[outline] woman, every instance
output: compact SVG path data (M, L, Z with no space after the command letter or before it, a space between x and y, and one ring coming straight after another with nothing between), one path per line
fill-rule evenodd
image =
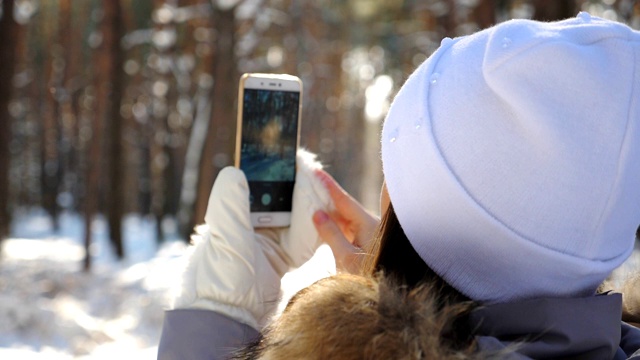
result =
M628 257L633 248L638 219L638 188L630 179L637 178L640 164L638 73L636 68L640 36L629 28L581 13L577 18L555 23L512 21L467 37L447 41L404 83L386 119L382 135L382 159L388 194L405 236L398 234L381 245L379 267L390 272L416 276L401 256L412 248L426 265L454 289L483 306L470 317L481 349L497 349L517 342L519 353L535 358L570 356L601 358L625 358L640 347L635 329L622 324L623 340L618 342L620 299L613 296L593 296L599 284ZM327 221L318 228L328 242L344 243L337 232L326 232L332 223ZM316 224L327 218L318 213ZM391 248L405 248L392 255ZM620 90L620 96L607 96ZM411 246L394 244L398 240Z
M262 330L283 271L306 260L291 244L317 244L317 238L305 222L311 208L317 232L331 246L338 264L352 270L365 263L365 276L381 271L407 291L396 290L401 300L415 305L418 298L434 304L431 319L447 312L441 331L433 328L445 354L465 356L469 354L521 358L639 359L640 330L621 322L622 298L619 294L595 295L603 280L631 254L640 217L640 85L640 34L624 25L580 13L575 19L549 23L515 19L466 37L447 39L410 77L395 98L382 130L382 160L386 186L381 197L384 217L378 237L369 242L376 221L322 172L298 179L321 179L333 202L333 211L306 196L294 197L294 214L304 214L289 229L256 234L245 220L248 216L244 176L233 168L223 172L213 188L207 218L209 242L190 263L199 278L191 295L177 307L203 309L227 316L230 321L214 319L216 328L240 322ZM258 344L256 356L274 357L267 352L282 343L280 335L288 333L287 320L323 286L323 281L295 298ZM159 356L179 348L168 345L180 316L168 314ZM317 338L309 357L322 358L322 351L333 344ZM326 308L337 311L344 298L339 291ZM257 336L257 332L244 329L234 339ZM317 199L326 198L320 186L312 186ZM379 283L372 279L375 296L382 300ZM304 327L284 339L292 344ZM420 329L404 331L407 340ZM341 318L348 318L352 308L347 309ZM359 291L361 301L368 291Z

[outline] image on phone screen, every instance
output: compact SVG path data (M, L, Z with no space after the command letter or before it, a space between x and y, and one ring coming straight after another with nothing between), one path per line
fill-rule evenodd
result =
M291 91L281 91L254 89L245 89L243 97L243 112L240 157L240 166L249 181L251 212L284 212L291 211L292 201L292 193L295 180L295 165L298 128L298 118L300 93Z

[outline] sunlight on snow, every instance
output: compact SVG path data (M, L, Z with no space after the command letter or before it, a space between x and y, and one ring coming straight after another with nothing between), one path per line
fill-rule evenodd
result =
M14 239L11 241L6 241L3 245L2 251L4 256L14 259L27 260L47 259L55 261L82 261L85 251L79 244L75 243L71 240L66 239L46 240Z

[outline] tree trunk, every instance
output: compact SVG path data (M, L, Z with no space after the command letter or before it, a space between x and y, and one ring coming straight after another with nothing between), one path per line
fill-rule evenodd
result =
M456 30L457 26L457 21L456 0L446 0L447 5L449 10L443 19L442 26L444 30L444 36L452 38L459 35Z
M109 143L109 172L107 192L107 198L108 220L110 239L117 257L121 260L125 256L123 244L122 223L124 208L124 170L123 147L123 119L120 113L121 102L124 90L124 74L123 69L124 55L120 42L124 32L124 28L121 5L119 0L103 0L104 10L104 50L108 52L109 64L108 63L111 84L110 99L106 114Z
M97 212L98 206L99 180L100 176L101 138L100 136L103 122L102 117L100 113L96 113L93 118L92 129L92 137L89 143L89 153L86 159L86 173L85 177L86 181L84 199L84 223L85 233L84 239L85 255L83 268L87 272L91 267L91 255L90 251L92 240L92 230L91 226L94 214Z
M78 31L86 26L86 17L74 17L73 13L82 13L89 10L85 4L72 6L72 0L60 0L59 18L60 22L60 43L64 51L62 55L64 59L64 68L60 85L62 93L59 99L60 109L61 134L65 145L60 148L60 161L63 174L69 174L62 178L62 190L71 193L74 201L79 198L80 187L74 183L78 180L72 181L79 171L78 137L80 128L78 119L79 111L78 101L81 88L80 82L83 77L81 68L83 39L83 31ZM74 203L61 203L61 207L76 210L81 210L73 208Z
M119 1L103 0L104 17L99 27L102 34L102 41L99 46L94 52L94 82L96 90L96 105L91 130L92 136L89 142L89 154L87 158L86 173L85 214L85 239L84 243L86 252L84 262L84 270L88 271L91 266L91 256L90 251L92 240L91 224L93 217L98 211L100 192L100 183L102 174L103 161L102 150L106 121L111 118L112 104L109 100L112 96L113 82L117 72L121 70L116 68L113 51L114 46L119 46L120 39L113 31L113 24L119 12ZM117 199L110 198L110 203L117 203ZM115 195L110 193L110 197Z
M213 65L213 74L214 82L211 99L212 103L212 113L203 153L200 162L195 209L192 224L203 223L210 192L215 178L220 170L226 166L233 164L233 157L235 144L236 116L235 108L239 79L234 49L235 45L235 8L224 10L214 8L213 19L217 33Z
M533 19L541 21L552 21L564 19L572 17L577 14L576 4L575 0L534 0L534 9Z
M41 112L42 119L41 164L41 183L42 205L52 219L54 230L59 231L59 207L57 202L62 174L60 150L61 137L60 114L58 99L61 93L62 72L64 68L63 50L59 42L60 30L57 22L41 21L43 34L51 34L52 39L44 45L45 49L44 68L44 79L42 83L44 87Z
M195 110L193 117L193 121L188 138L188 143L184 155L184 167L182 173L179 204L177 215L180 235L185 241L189 241L195 223L194 214L196 200L198 195L197 191L198 177L200 170L200 163L203 156L203 151L211 118L211 99L212 83L208 81L197 81L195 84L197 88L193 97ZM200 73L203 77L210 74L213 69L213 50L199 53L200 59L196 73ZM208 43L206 39L195 39L195 43L190 41L187 47L189 53L197 53L198 46L209 49L212 44ZM215 27L212 16L208 16L191 25L195 28L200 27Z
M151 106L152 120L148 125L148 130L150 137L149 145L151 198L150 209L155 219L156 233L156 240L158 244L165 240L162 224L170 192L170 175L168 171L171 159L167 144L167 138L171 135L167 125L169 97L171 92L170 88L159 93L153 92L153 103L163 106ZM163 47L155 45L155 52L160 56L166 58L173 58L171 53L173 46ZM167 85L171 83L170 76L164 71L154 72L154 80ZM176 32L175 26L171 23L157 23L154 31L161 31ZM157 9L165 5L177 6L176 1L154 0L154 8Z
M203 154L203 150L210 118L211 110L211 105L209 96L209 89L199 89L196 94L196 110L185 158L185 164L180 195L180 209L178 210L179 230L183 239L188 242L194 226L194 205L197 200L197 174L199 174L199 164Z
M482 0L476 7L473 12L474 19L480 29L484 29L489 27L495 24L496 20L496 5L494 0Z
M11 219L11 212L9 208L9 175L10 157L9 146L11 139L11 116L8 108L12 93L12 80L16 59L16 51L15 51L18 26L13 17L14 5L14 0L4 0L2 3L2 17L0 20L0 79L4 79L0 84L0 241L5 237L9 235Z

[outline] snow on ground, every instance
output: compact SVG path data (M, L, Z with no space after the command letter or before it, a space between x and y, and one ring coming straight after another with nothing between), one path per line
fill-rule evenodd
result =
M162 226L170 239L158 249L155 240L155 224L153 220L134 215L127 216L124 222L124 240L127 259L121 262L115 260L109 245L105 220L99 216L92 224L94 242L91 248L93 266L89 274L81 271L84 254L82 218L76 214L64 213L60 219L60 231L54 231L49 217L40 210L17 213L12 236L2 243L2 257L0 261L0 359L114 359L156 359L157 349L165 308L169 302L171 287L176 283L183 264L180 256L185 252L186 244L178 239L175 222L167 219ZM287 274L283 280L285 299L312 282L335 271L329 264L333 263L329 247L323 246L312 260L294 273Z
M155 359L165 306L168 300L170 287L176 279L179 257L186 245L179 241L169 241L156 251L153 221L135 216L128 216L124 222L127 259L122 262L116 262L107 242L107 231L105 221L99 217L91 224L95 242L91 249L94 265L88 274L81 270L84 255L82 218L74 214L63 214L60 219L60 230L55 232L48 217L39 211L18 214L12 236L3 243L0 265L0 359L29 359L114 358ZM165 228L172 228L169 222Z

